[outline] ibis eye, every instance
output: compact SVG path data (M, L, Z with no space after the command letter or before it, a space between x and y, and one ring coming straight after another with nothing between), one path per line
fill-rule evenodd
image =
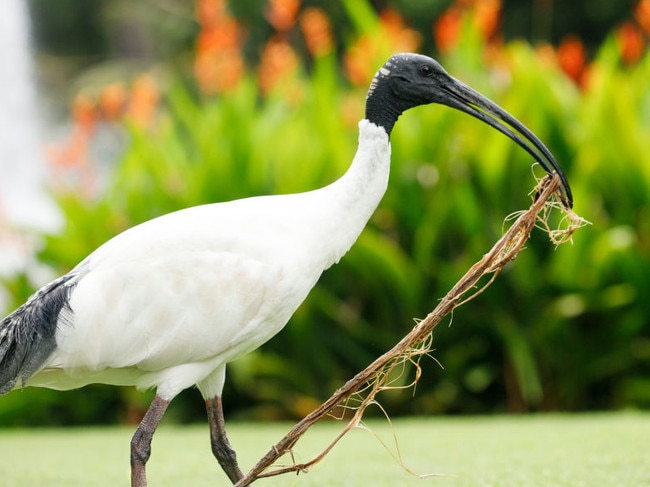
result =
M424 64L420 66L420 73L424 76L429 77L433 75L433 69L429 66L425 64Z

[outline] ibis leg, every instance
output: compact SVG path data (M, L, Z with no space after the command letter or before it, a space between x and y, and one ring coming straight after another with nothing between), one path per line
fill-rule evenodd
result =
M150 406L138 427L131 441L131 483L132 487L146 487L147 483L145 469L145 465L149 458L151 453L151 443L153 435L170 402L156 395Z
M232 482L234 484L244 476L238 465L235 451L230 444L226 434L223 412L222 402L220 397L206 399L206 405L208 420L210 428L210 435L212 451L224 471Z

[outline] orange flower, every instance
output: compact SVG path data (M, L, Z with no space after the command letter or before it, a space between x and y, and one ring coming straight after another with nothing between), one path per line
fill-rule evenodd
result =
M489 41L495 36L500 22L501 0L456 0L434 23L433 29L434 33L434 38L439 51L444 54L453 50L456 46L460 37L464 16L467 15L471 18L473 27L477 29L484 41Z
M361 36L346 52L344 62L349 80L354 84L360 86L366 86L372 78L376 70L377 63L384 61L384 56L393 52L417 51L421 41L421 37L419 33L407 27L401 15L396 10L386 9L380 13L380 30L376 35L371 37L367 35Z
M46 154L49 161L55 169L61 170L80 169L87 166L88 158L88 151L90 140L89 134L78 127L74 127L68 139L60 146L53 145L46 148Z
M473 21L475 26L481 34L483 39L486 41L492 38L497 31L499 24L500 18L501 4L501 0L476 0L474 7L474 12Z
M266 20L279 32L285 32L289 30L294 26L300 6L301 2L300 0L269 0L268 6L265 12Z
M244 72L244 63L242 58L238 49L227 48L222 50L216 55L212 55L198 54L195 61L194 69L195 77L202 92L206 94L213 94L229 92L237 87L241 79Z
M198 0L197 5L197 18L202 27L212 27L219 23L220 20L226 12L226 0Z
M402 17L397 10L389 9L384 9L380 14L380 24L383 32L390 42L391 50L395 51L408 52L417 51L421 41L421 35L416 31L407 27Z
M311 55L315 57L319 57L329 54L333 49L333 44L330 21L323 10L315 7L308 7L301 15L300 20L300 24L307 48Z
M199 0L197 7L197 15L202 28L197 39L194 69L194 74L201 91L207 94L221 93L234 89L239 83L244 71L244 62L240 54L241 40L241 28L237 21L228 13L225 0Z
M647 35L650 35L650 0L640 0L637 6L634 11L634 16L639 24L643 29Z
M71 113L74 125L66 141L58 146L52 145L46 149L47 156L52 166L60 175L77 173L81 174L88 171L89 147L98 118L98 112L95 100L83 93L78 93L72 102Z
M639 29L633 22L627 21L620 26L616 32L616 38L619 48L622 61L629 63L633 63L637 61L643 56L645 49L645 44L642 32Z
M577 83L580 84L585 67L586 56L584 47L581 41L577 37L570 35L562 39L557 52L559 65L566 74Z
M434 23L434 37L436 45L440 53L446 54L453 50L456 46L460 36L463 14L459 8L452 6L443 13Z
M98 118L96 102L84 93L77 94L72 103L72 117L75 124L83 130L90 133L94 128Z
M197 39L197 51L200 53L206 52L211 53L217 53L219 50L238 46L240 38L240 27L236 20L229 15L225 14L213 25L203 27Z
M362 36L346 51L344 60L347 76L351 83L357 86L366 86L370 81L374 75L375 70L374 59L378 57L379 51L378 43L369 36Z
M160 96L157 84L149 75L140 75L134 81L131 92L131 96L128 108L128 116L137 126L146 126L151 122L159 101Z
M126 104L127 96L126 90L123 84L124 83L116 82L110 84L103 89L100 95L99 102L100 111L103 119L113 122L119 120L123 113Z
M289 43L283 40L278 37L274 37L268 41L262 53L260 66L258 72L258 81L262 93L267 94L283 82L287 80L297 71L299 64L299 60L297 55Z

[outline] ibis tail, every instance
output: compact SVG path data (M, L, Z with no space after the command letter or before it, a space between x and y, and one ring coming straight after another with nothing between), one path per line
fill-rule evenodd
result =
M0 322L0 395L11 391L19 381L22 385L41 368L56 347L55 333L57 328L57 323L65 323L65 313L70 310L68 304L70 293L74 286L74 274L67 274L44 287L36 293L24 304Z

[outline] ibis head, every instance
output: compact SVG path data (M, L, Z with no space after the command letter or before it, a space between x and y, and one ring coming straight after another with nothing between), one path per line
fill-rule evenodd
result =
M565 204L572 207L572 195L567 179L550 151L533 133L514 117L490 100L460 81L449 75L441 65L433 59L419 54L403 53L394 55L379 69L371 84L366 102L366 118L377 125L382 126L389 135L397 119L404 111L417 106L434 103L449 106L475 117L509 137L531 155L547 173L557 172L562 182Z

